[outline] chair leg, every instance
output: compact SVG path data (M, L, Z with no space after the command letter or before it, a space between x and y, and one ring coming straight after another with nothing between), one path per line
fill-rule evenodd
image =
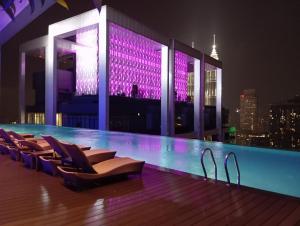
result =
M36 167L35 158L32 157L31 160L31 167L30 165L31 169L34 169Z

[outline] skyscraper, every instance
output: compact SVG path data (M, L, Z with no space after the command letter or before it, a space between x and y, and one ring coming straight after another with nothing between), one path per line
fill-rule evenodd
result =
M212 51L210 56L216 59L217 60L219 60L218 54L216 50L216 36L214 33L213 38L213 40Z
M240 131L243 132L250 133L254 132L255 128L257 113L257 102L256 91L253 89L246 89L248 90L243 90L240 96Z
M269 122L270 144L272 147L281 148L287 148L300 149L300 96L296 96L296 97L285 102L276 104L271 104L269 112Z
M216 72L215 68L211 67L210 65L206 65L205 84L205 105L208 106L215 106L216 104ZM216 59L217 60L219 60L218 54L216 48L216 42L215 33L213 36L213 40L212 51L210 56Z

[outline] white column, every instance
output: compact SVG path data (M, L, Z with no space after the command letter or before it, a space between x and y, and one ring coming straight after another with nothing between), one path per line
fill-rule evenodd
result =
M202 54L202 58L200 64L201 64L200 69L200 116L199 114L200 120L200 126L199 135L199 139L204 139L204 134L205 126L204 128L205 120L204 122L205 106L205 63L204 54Z
M98 35L99 39L99 63L99 75L98 73L99 79L99 105L98 114L99 130L109 130L109 43L108 45L109 39L109 29L107 19L107 9L103 7L101 11L98 29L99 33Z
M201 67L200 65L201 63L199 59L194 58L194 132L196 137L199 138L200 138L201 130L201 120L200 115L202 114L201 101L201 73L200 69Z
M169 101L168 105L169 125L168 135L170 136L174 136L175 132L175 102L174 98L175 82L175 49L174 47L175 43L174 39L172 39L170 44L169 55L169 77L168 75L169 84L168 91Z
M26 53L24 52L20 52L19 57L19 78L19 119L21 124L24 124L25 122L25 113L26 115L25 108L25 95L26 97L25 88L25 82L26 60Z
M56 121L57 101L57 48L55 38L49 31L48 40L48 45L45 50L46 51L45 56L46 54L46 64L45 85L45 123L48 125L56 125Z
M168 136L169 132L169 116L168 112L169 104L168 96L169 92L168 69L169 56L168 54L169 50L167 46L162 45L161 50L161 135L166 136Z
M217 82L217 86L216 103L216 126L218 133L218 139L219 141L223 141L222 121L222 69L218 68L217 68L216 72Z

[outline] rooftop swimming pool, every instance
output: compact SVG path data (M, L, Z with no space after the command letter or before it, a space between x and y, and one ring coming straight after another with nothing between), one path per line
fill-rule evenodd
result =
M74 143L89 145L95 148L106 148L116 150L118 156L128 156L140 160L144 160L148 163L159 166L203 176L203 171L200 162L201 151L208 147L212 149L214 153L218 169L218 179L225 181L226 177L223 164L226 154L232 151L236 153L239 162L241 173L241 184L247 186L288 195L293 196L300 197L300 153L288 151L240 146L225 144L218 142L207 142L196 140L173 138L167 137L104 131L74 128L61 127L37 125L12 125L0 124L0 128L11 130L22 133L31 133L36 135L47 134L52 135L59 139ZM209 155L206 155L205 160L208 176L214 179L214 167ZM232 183L236 181L236 170L233 162L231 159L228 163Z

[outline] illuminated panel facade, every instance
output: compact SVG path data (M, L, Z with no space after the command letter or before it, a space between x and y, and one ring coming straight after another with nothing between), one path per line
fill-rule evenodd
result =
M188 75L188 96L192 102L194 99L194 72L189 72Z
M175 87L176 97L176 101L185 101L187 100L188 90L188 56L185 54L179 51L175 51Z
M98 29L94 26L85 28L78 30L76 37L76 42L81 45L76 46L76 95L96 95L98 92L98 33Z
M124 95L128 97L134 96L139 98L156 99L160 99L161 95L161 45L143 36L137 34L129 30L112 23L109 23L109 30L109 91L110 95Z
M217 68L211 65L207 64L205 66L205 105L210 106L216 106L217 80Z

